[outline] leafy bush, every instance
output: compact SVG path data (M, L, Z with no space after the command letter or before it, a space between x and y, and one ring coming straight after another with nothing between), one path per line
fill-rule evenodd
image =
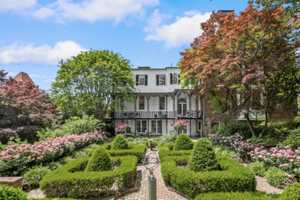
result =
M258 144L263 145L267 147L272 147L276 146L285 139L286 135L287 134L273 127L258 126L257 128L256 126L256 131L258 135L258 137L252 138L249 141L254 144Z
M27 195L22 190L15 188L2 185L0 185L0 199L3 200L27 200Z
M91 172L85 171L88 162L88 158L83 158L71 161L56 170L53 171L46 175L41 182L41 188L45 193L49 197L64 197L84 199L90 199L102 197L123 192L127 190L135 185L136 176L136 172L137 158L134 156L124 156L120 157L112 157L113 162L119 162L120 164L116 169L107 171L101 171ZM116 184L113 188L112 186L116 183Z
M267 181L270 185L277 187L282 188L288 184L289 182L290 184L290 179L287 173L286 173L280 169L275 167L270 167L265 174Z
M296 148L300 146L300 128L299 128L297 129L296 129L290 132L290 133L287 138L283 143L283 144L292 148Z
M208 139L204 138L203 139L199 139L195 146L195 147L192 154L191 163L191 169L195 171L210 170L219 169L219 167L214 150L212 144Z
M80 134L90 132L92 132L100 129L103 125L100 121L93 116L89 116L85 115L81 118L77 117L73 117L67 120L66 121L63 125L62 128L66 133L71 134Z
M25 185L32 189L33 188L38 188L39 186L39 184L43 177L51 171L51 170L46 167L35 167L37 168L33 168L27 171L23 176L24 181Z
M240 200L271 200L271 198L267 197L265 194L256 192L220 192L218 193L206 193L198 195L195 199L196 200L235 200L233 199Z
M224 123L220 125L217 129L217 132L222 135L227 136L229 136L234 135L238 133L240 135L245 138L250 138L252 135L250 131L249 126L244 122L239 122L235 121L237 122L232 122L224 124Z
M175 142L175 150L189 150L193 148L193 143L189 136L186 135L186 134L182 134L178 136Z
M263 162L259 162L257 161L255 162L250 164L249 167L254 174L262 177L265 175L266 170L265 166Z
M241 165L238 161L222 156L222 158L218 158L218 162L219 162L222 170L196 172L187 167L181 167L177 166L177 161L188 160L186 156L173 156L171 157L166 157L162 160L161 165L161 171L165 182L169 185L174 188L179 192L184 194L192 198L201 193L210 192L231 192L235 191L238 192L251 191L255 191L256 183L255 177L253 173L247 168Z
M119 134L119 135L116 136L113 141L112 144L113 149L128 149L128 142L125 138L124 136Z
M300 198L300 183L297 183L293 184L287 187L280 196L278 200L299 200Z
M100 171L111 170L112 168L112 162L110 158L108 153L101 147L97 149L96 149L89 161L86 168L86 171Z
M45 139L51 137L55 137L73 134L81 134L89 132L93 132L97 130L100 130L102 126L103 128L103 123L94 117L85 115L82 118L78 117L73 117L65 121L65 122L61 127L53 129L46 128L37 132L38 137L41 139Z

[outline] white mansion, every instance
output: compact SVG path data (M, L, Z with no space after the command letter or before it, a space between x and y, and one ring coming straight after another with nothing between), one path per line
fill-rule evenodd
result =
M119 107L114 115L115 124L122 123L128 126L126 134L150 136L167 134L173 132L175 133L179 131L177 128L175 131L175 124L179 121L184 122L184 126L180 129L181 133L186 133L190 136L200 136L204 132L202 131L203 123L202 101L197 95L193 95L191 90L182 89L180 85L179 68L175 67L158 68L140 67L133 70L133 77L135 81L134 98L130 101L121 102Z

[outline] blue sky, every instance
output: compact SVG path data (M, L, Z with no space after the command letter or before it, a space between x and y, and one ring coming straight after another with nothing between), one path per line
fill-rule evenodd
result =
M27 72L42 89L50 89L52 81L56 74L58 60L68 58L88 49L105 49L114 51L119 53L130 61L133 66L149 66L160 67L176 65L180 58L180 52L187 48L194 37L202 33L199 24L207 19L212 11L233 9L239 12L246 7L247 0L21 0L0 0L0 7L0 56L0 68L5 70L14 75L21 71Z

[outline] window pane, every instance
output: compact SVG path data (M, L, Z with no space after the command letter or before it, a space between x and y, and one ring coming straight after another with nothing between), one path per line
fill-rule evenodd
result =
M156 133L156 122L157 121L153 120L151 122L151 132Z
M142 132L146 132L147 128L147 121L143 120L142 123Z
M145 97L143 96L139 96L139 108L140 110L144 110L145 108Z
M147 85L147 75L136 75L136 79L137 83L136 85Z
M157 78L157 82L156 80L157 84L158 85L165 85L166 83L166 76L164 74L160 74L156 76Z
M159 97L159 108L160 110L164 110L165 109L165 105L166 101L165 103L166 99L165 97Z
M136 130L138 131L136 132L141 132L141 130L140 121L137 121L136 125L137 124Z
M177 79L178 75L175 73L171 73L170 76L171 77L170 80L170 84L177 84Z
M163 121L159 120L157 122L157 132L161 134L162 132L162 122Z

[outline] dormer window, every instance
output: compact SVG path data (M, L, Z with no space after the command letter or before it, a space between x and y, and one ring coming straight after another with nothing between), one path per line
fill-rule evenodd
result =
M156 85L166 85L166 75L164 74L160 74L156 75Z
M143 85L147 86L148 84L148 76L146 75L136 75L136 85Z

